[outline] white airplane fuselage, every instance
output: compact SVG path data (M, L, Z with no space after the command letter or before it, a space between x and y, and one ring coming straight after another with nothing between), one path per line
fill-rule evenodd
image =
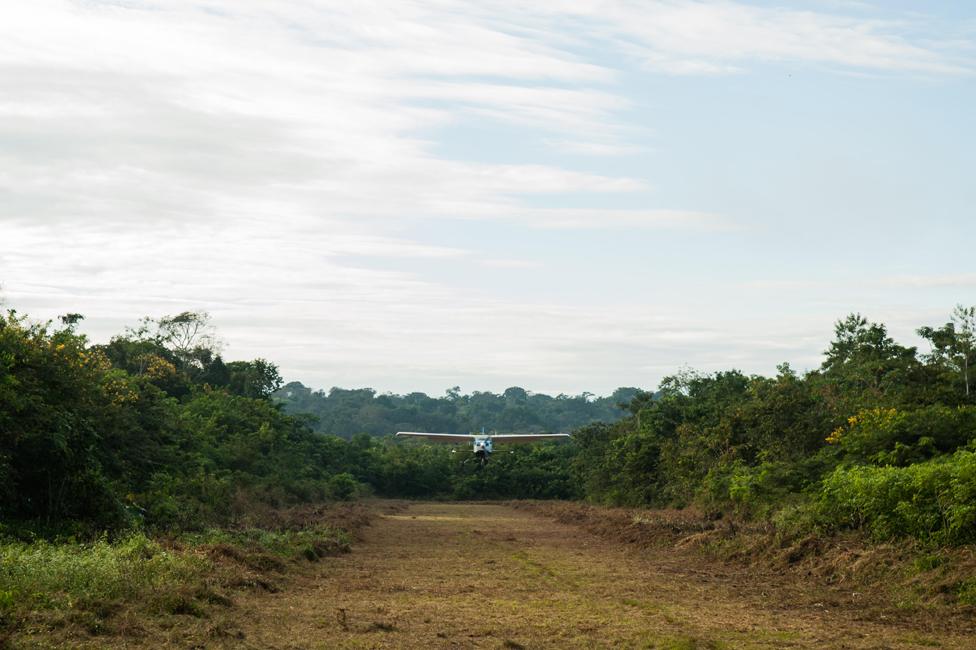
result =
M473 450L475 455L480 459L486 459L492 452L492 441L490 437L486 436L476 436L473 441Z

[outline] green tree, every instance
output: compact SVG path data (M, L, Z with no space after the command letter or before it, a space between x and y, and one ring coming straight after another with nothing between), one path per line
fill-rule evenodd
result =
M283 382L278 369L276 365L260 358L252 361L237 361L226 364L228 375L226 384L231 392L241 396L257 398L268 398L281 387Z
M957 304L952 314L951 320L940 328L924 327L917 330L918 334L929 341L933 347L929 358L934 362L940 364L958 373L962 377L964 394L968 401L971 395L971 369L976 362L976 307L966 307Z

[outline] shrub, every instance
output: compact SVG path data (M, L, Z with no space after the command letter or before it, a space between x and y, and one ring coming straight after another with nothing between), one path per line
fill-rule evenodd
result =
M361 487L358 481L350 473L344 472L332 476L328 481L328 491L331 497L337 500L347 501L352 499L361 491Z
M856 462L902 466L926 460L943 453L950 453L966 445L968 441L976 435L976 407L968 406L961 407L929 406L910 411L880 408L866 409L848 419L847 423L833 432L826 440L831 443L839 444L845 455Z
M905 467L884 467L862 466L839 468L825 478L819 495L818 510L823 519L835 527L863 528L877 540L908 536L940 543L960 544L976 541L976 452L960 451L951 456Z

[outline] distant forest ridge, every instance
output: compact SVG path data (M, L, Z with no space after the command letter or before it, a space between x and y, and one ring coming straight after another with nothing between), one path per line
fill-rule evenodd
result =
M561 394L554 397L546 394L530 392L520 387L511 387L499 394L479 391L463 395L458 387L448 389L443 397L431 397L421 391L402 395L385 393L379 394L371 388L314 390L295 380L273 393L273 397L284 404L286 412L293 415L307 414L315 417L310 424L316 431L348 438L360 433L376 436L388 435L400 430L439 431L454 433L466 433L481 430L507 432L540 432L569 431L596 422L617 422L628 413L622 408L644 391L633 387L620 387L607 397L597 397L590 393L571 396Z

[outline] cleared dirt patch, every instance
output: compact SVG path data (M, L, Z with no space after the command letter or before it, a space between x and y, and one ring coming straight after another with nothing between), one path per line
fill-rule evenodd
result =
M129 640L126 647L303 648L571 648L575 647L694 648L976 648L976 637L920 618L882 620L859 609L858 595L836 591L813 593L792 575L707 560L698 550L676 551L672 544L627 544L586 531L581 522L563 523L545 515L503 504L417 503L389 508L363 530L352 553L311 563L278 594L256 589L237 597L235 606L219 610L208 619L197 619L191 628ZM678 536L711 532L699 523L674 521Z
M468 647L506 648L573 647L728 648L976 648L976 640L967 635L899 621L862 620L855 602L814 602L800 587L780 584L777 577L690 559L694 556L651 545L637 548L601 538L577 527L505 505L417 503L403 511L384 516L367 529L353 553L322 564L322 572L283 594L256 596L239 628L245 639L235 639L237 646L287 648L445 648Z

